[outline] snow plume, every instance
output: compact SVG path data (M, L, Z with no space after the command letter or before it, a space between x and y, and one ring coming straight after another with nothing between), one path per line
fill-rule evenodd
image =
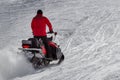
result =
M28 62L27 61L24 57L23 55L15 53L18 51L15 51L15 50L11 48L9 49L10 48L6 48L0 51L1 55L0 56L0 80L9 80L15 77L19 77L27 74L33 73L34 71L30 63Z

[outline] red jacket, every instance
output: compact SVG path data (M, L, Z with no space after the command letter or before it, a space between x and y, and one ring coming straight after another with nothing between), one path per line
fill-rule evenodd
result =
M46 24L48 26L49 30L50 31L54 30L52 28L52 26L50 22L46 17L41 15L42 14L37 14L33 19L31 23L31 25L32 31L34 36L46 36Z

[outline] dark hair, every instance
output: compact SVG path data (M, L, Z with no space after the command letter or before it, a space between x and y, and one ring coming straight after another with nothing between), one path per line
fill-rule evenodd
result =
M37 12L37 14L43 14L43 11L39 9Z

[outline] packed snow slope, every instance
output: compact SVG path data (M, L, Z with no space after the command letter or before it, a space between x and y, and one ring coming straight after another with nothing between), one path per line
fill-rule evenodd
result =
M5 0L3 1L1 0L0 3L0 80L56 80L120 80L120 24L120 4L119 6L120 1L118 0L8 0L10 1ZM17 48L21 46L21 41L22 39L26 39L33 36L32 35L30 26L32 18L36 15L36 10L39 10L37 9L41 9L44 11L44 15L48 17L52 23L53 25L54 31L58 32L57 40L56 40L61 46L61 48L65 56L65 60L61 65L47 68L35 71L31 65Z

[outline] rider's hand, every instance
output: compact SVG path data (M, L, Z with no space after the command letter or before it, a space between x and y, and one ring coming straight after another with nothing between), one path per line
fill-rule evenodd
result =
M54 33L52 29L49 33Z

